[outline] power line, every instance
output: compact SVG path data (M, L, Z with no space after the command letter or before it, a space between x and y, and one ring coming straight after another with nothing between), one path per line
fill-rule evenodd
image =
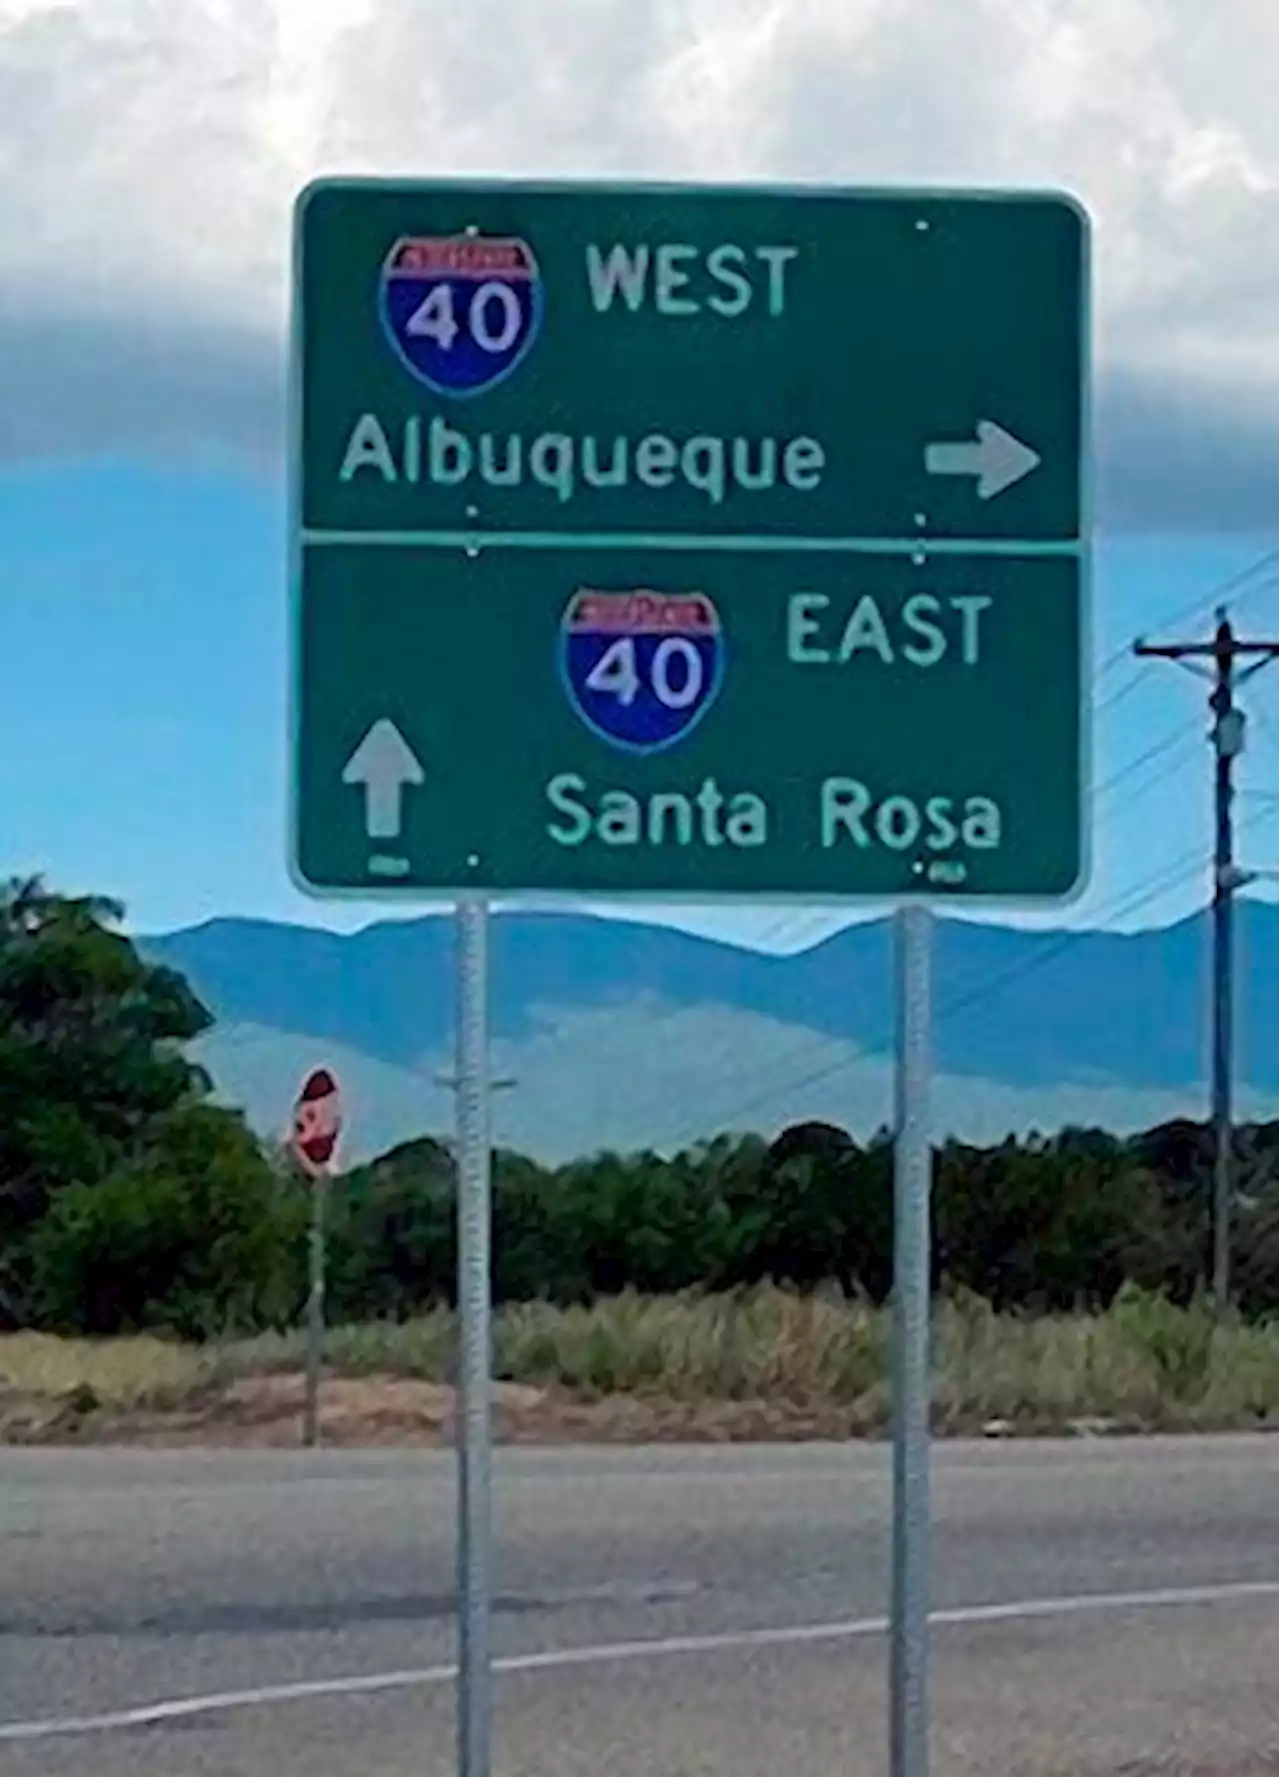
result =
M1260 588L1259 575L1280 564L1280 550L1270 549L1208 590L1200 593L1191 601L1155 618L1154 627L1163 630L1171 629L1206 613L1237 594L1248 596ZM1098 667L1096 675L1099 679L1116 665L1131 658L1131 644L1126 642L1113 651ZM1134 683L1143 682L1140 673Z
M1120 919L1138 911L1154 897L1194 875L1203 861L1203 849L1198 846L1186 850L1164 864L1154 878L1145 879L1136 886L1138 900L1130 905L1131 889L1115 907L1105 905L1094 914L1097 919ZM1158 743L1127 763L1094 791L1095 801L1111 793L1146 763L1166 752L1185 735L1182 728L1163 737ZM1174 755L1164 770L1153 774L1147 781L1113 803L1110 811L1113 817L1122 808L1129 806L1184 763L1184 758ZM997 989L1020 976L1025 969L1041 967L1040 960L1032 959L1016 966L994 984ZM942 1007L937 1014L939 1021L974 1002L968 997L962 1004ZM1269 813L1264 807L1242 824L1241 831L1249 830ZM1060 953L1060 947L1050 946L1047 952L1040 953L1045 962ZM1063 944L1073 944L1082 933L1063 933ZM798 1090L811 1082L807 1075L793 1083ZM837 1071L854 1063L842 1062L835 1065ZM807 1040L802 1049L811 1050L816 1046ZM777 1095L770 1088L765 1098ZM1176 872L1171 879L1166 880L1170 871ZM739 1109L751 1109L750 1102ZM778 1090L791 1090L788 1084Z
M1094 914L1095 920L1106 921L1128 918L1165 892L1192 878L1204 865L1204 847L1193 846L1174 856L1153 877L1145 878L1113 904L1104 903ZM1095 928L1062 933L1057 942L1018 962L976 990L955 1001L942 1004L935 1014L939 1023L984 999L996 997L1010 984L1052 960ZM730 1120L760 1104L791 1090L797 1090L856 1065L858 1057L821 1065L815 1074L808 1073L786 1080L741 1104L731 1113ZM1241 833L1251 830L1273 813L1270 807L1263 806L1239 825ZM805 1054L826 1048L827 1038L816 1042L807 1038L797 1048L796 1061L803 1062ZM1140 796L1169 773L1157 773L1137 791ZM1125 806L1137 798L1129 795L1116 806ZM1171 764L1177 766L1183 762L1176 758ZM691 1130L688 1140L699 1132Z
M1194 877L1205 865L1204 847L1198 845L1188 848L1167 862L1160 871L1128 892L1105 914L1110 921L1129 917L1169 890ZM939 1018L949 1017L990 996L993 987L997 993L1012 981L1037 970L1089 934L1085 931L1060 933L1059 939L1021 964L1016 964L995 980L944 1007ZM1241 823L1240 832L1248 831L1265 817L1265 810Z
M1171 629L1206 614L1227 598L1247 599L1263 588L1262 575L1280 561L1280 551L1269 550L1191 602L1160 616L1154 621L1156 629ZM1141 686L1149 682L1147 675L1140 670L1116 689L1094 705L1094 720L1112 712ZM1126 643L1113 652L1098 668L1096 678L1098 682L1114 667L1130 657L1130 647Z
M1173 749L1186 744L1187 734L1185 727L1180 725L1177 729L1170 731L1099 784L1094 786L1093 793L1095 800L1100 800L1143 766Z
M1014 983L1057 960L1085 938L1095 935L1095 927L1078 931L1060 931L1041 947L980 984L947 1000L934 1012L937 1026L981 1004L989 1004ZM1204 846L1190 846L1156 872L1100 908L1097 918L1104 920L1127 919L1204 869ZM781 1080L742 1100L728 1115L718 1119L721 1128L728 1128L746 1113L844 1074L876 1053L875 1048L860 1047L856 1054L819 1064L807 1072ZM1264 824L1280 810L1280 804L1274 809L1263 809L1241 824L1241 833ZM828 1039L804 1045L812 1052L827 1048ZM696 1139L697 1129L681 1139Z
M943 1003L934 1014L938 1025L980 1002L989 1002L1015 981L1043 967L1094 932L1090 930L1063 932L1032 955L1018 961L981 985ZM1165 864L1161 870L1098 911L1096 917L1114 921L1131 916L1165 892L1197 874L1204 866L1204 850L1197 845ZM857 1056L824 1062L808 1072L779 1081L739 1102L732 1110L716 1119L721 1130L729 1127L743 1115L782 1096L807 1089L850 1070L862 1057ZM1242 832L1257 824L1260 814L1241 824ZM805 1045L811 1049L825 1048L830 1039ZM695 1139L699 1131L691 1130L682 1140Z

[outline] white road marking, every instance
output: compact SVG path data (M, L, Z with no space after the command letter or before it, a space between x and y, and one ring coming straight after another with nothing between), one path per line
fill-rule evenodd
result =
M451 1662L426 1667L302 1681L158 1701L91 1715L0 1722L0 1743L72 1736L150 1727L203 1715L310 1700L442 1685L454 1682L457 1667ZM874 1637L888 1632L888 1618L873 1617L562 1647L494 1658L493 1667L497 1674L519 1674L675 1656L691 1656L745 1648L783 1646ZM934 1609L929 1616L934 1627L972 1626L1006 1621L1217 1603L1273 1595L1278 1582L1258 1580L1136 1591L1073 1595Z

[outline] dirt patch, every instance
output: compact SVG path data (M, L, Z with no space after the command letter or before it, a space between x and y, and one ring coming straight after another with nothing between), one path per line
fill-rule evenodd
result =
M884 1437L888 1431L884 1399L876 1391L851 1404L803 1396L731 1399L681 1397L656 1391L591 1396L562 1386L537 1387L498 1380L493 1385L493 1434L496 1442L521 1444L701 1442L793 1442ZM217 1382L208 1377L135 1405L102 1399L87 1382L53 1392L0 1385L0 1445L110 1444L155 1447L296 1447L301 1441L305 1379L298 1372L276 1372ZM334 1447L446 1447L454 1442L455 1391L447 1384L387 1373L356 1377L331 1374L321 1393L321 1442ZM1047 1412L992 1419L935 1404L933 1430L937 1437L982 1436L993 1439L1056 1435L1100 1437L1206 1427L1127 1414L1073 1418ZM1247 1421L1250 1429L1275 1431L1273 1414Z
M81 1409L85 1403L72 1399L69 1395L51 1396L0 1385L0 1444L18 1445L68 1441L77 1437L85 1416Z
M703 1441L785 1441L865 1435L877 1429L846 1406L775 1401L682 1401L659 1397L611 1396L589 1400L563 1390L497 1382L493 1386L493 1428L496 1441L509 1443ZM24 1444L103 1443L147 1446L292 1447L299 1443L305 1383L299 1374L244 1378L171 1407L113 1411L96 1407L91 1398L0 1397L0 1442ZM330 1377L322 1388L320 1421L322 1442L335 1447L448 1446L454 1441L455 1396L449 1385L393 1376Z

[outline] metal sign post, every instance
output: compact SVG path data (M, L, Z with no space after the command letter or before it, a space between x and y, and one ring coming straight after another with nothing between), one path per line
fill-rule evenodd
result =
M325 1317L325 1211L329 1180L342 1128L341 1099L337 1080L329 1069L320 1067L309 1072L295 1101L289 1144L294 1163L311 1184L311 1204L308 1243L308 1281L303 1428L304 1446L313 1448L319 1440L319 1395L323 1356Z
M457 1729L459 1777L489 1777L491 1730L491 1503L490 1097L488 1015L488 905L484 899L463 899L457 905L456 1111L458 1356L455 1425L458 1471L458 1650Z
M927 1777L929 1765L928 1663L929 1565L930 1354L931 1038L931 911L923 904L909 904L899 910L896 923L897 957L896 1106L894 1168L893 1405L893 1488L890 1683L890 1777Z
M325 1215L328 1181L323 1173L311 1180L311 1216L308 1239L308 1278L303 1441L306 1448L316 1447L319 1437L319 1396L323 1357L325 1318Z

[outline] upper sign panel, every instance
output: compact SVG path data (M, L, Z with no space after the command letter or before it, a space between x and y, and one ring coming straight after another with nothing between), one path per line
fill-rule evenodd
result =
M295 268L295 434L300 520L308 531L663 537L1074 542L1081 534L1081 463L1087 319L1087 222L1071 199L1049 196L335 182L312 185L298 204Z

